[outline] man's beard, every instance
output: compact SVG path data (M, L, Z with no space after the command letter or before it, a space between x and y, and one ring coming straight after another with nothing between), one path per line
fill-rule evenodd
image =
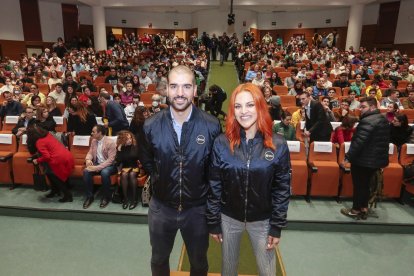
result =
M169 101L172 107L177 111L184 111L193 103L187 98L182 96L178 96L173 98L168 98ZM178 99L182 99L186 101L183 105L178 105L175 101Z

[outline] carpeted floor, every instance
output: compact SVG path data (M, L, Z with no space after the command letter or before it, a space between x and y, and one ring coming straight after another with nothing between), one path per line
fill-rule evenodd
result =
M247 275L258 275L258 273L255 259L250 241L246 232L242 235L240 255L239 260L238 274ZM210 238L209 249L207 254L209 265L209 273L221 273L221 246L216 242ZM190 271L190 266L188 256L185 249L185 246L183 245L182 255L180 258L180 264L179 271ZM277 257L276 258L276 275L281 276L285 276L283 265L280 254L278 250L276 250Z

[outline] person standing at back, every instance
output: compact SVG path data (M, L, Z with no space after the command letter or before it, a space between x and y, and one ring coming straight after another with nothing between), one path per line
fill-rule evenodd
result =
M152 196L149 206L148 220L152 252L151 263L152 275L170 276L169 259L177 231L180 230L187 250L191 266L190 275L207 275L208 267L207 257L208 241L208 233L206 217L206 207L208 186L207 171L209 164L209 158L214 140L221 132L220 124L216 118L196 108L192 103L197 91L194 75L188 67L181 65L171 70L168 76L167 96L171 106L146 119L144 126L144 140L139 147L141 161L145 170L151 177L151 188Z
M368 204L370 193L370 182L379 169L386 167L389 162L389 157L390 127L388 121L380 112L377 108L377 103L374 97L360 99L361 104L360 106L361 114L359 123L352 138L349 150L345 157L351 164L351 170L353 185L353 204L352 208L344 208L340 210L342 214L349 217L366 219L368 211Z
M129 126L129 123L123 108L120 104L110 99L109 93L101 92L99 96L99 102L105 106L105 114L108 120L107 122L104 122L105 127L109 127L112 128L111 136L116 136L117 132L123 130L128 130Z
M331 134L332 130L332 126L321 103L317 101L312 100L310 95L308 92L304 92L300 97L300 101L302 106L305 110L305 126L304 135L310 138L310 142L317 141L330 141Z

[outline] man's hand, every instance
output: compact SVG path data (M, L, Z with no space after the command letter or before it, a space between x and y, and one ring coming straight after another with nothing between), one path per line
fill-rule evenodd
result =
M37 159L33 159L32 161L34 165L38 165L38 163Z
M85 163L86 167L88 167L93 166L93 162L90 160L86 160Z
M210 235L216 242L221 243L223 242L222 234L210 234Z
M277 247L276 246L279 244L280 241L280 238L272 237L273 236L268 236L267 248L265 249L270 250L272 249Z
M306 137L310 137L310 133L311 134L309 131L305 130L304 133L304 134Z
M93 166L88 166L85 168L86 170L91 172L94 171L95 171L96 166L91 165Z

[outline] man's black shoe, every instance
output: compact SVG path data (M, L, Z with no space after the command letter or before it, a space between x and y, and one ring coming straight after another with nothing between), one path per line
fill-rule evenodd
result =
M102 209L106 207L107 207L108 203L109 205L109 200L104 198L104 199L101 200L100 207Z
M92 203L93 203L94 199L95 198L92 197L88 198L84 201L83 208L84 209L88 209Z

